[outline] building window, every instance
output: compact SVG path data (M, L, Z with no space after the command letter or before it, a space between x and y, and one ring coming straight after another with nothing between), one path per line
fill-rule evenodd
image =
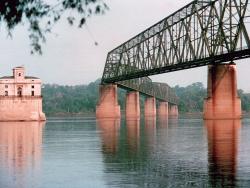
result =
M31 96L34 96L34 91L31 91Z
M21 73L18 73L18 76L21 76Z
M32 85L31 88L34 88L34 85Z
M20 97L22 96L22 88L20 86L18 89L17 95Z
M5 88L8 88L8 85L5 85Z
M8 96L8 91L5 91L5 96Z

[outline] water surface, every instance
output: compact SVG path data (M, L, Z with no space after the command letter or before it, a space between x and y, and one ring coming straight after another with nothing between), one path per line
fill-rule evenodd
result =
M73 119L49 119L46 123L32 122L22 122L0 123L0 188L46 188L119 187L217 187L250 187L250 119L239 120L235 121L231 120L204 121L200 119L185 119L173 120L145 118L138 120L117 120L113 119L99 120L89 118Z

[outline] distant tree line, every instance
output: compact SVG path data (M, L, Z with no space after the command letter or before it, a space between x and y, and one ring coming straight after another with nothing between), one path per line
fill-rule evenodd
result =
M99 89L100 79L97 80L87 85L65 86L54 84L47 84L43 85L42 91L43 99L43 108L44 112L48 115L67 114L95 113L96 104L98 103L99 93ZM118 99L120 105L123 110L125 108L125 104L124 99L126 92L123 90L119 90Z
M42 93L43 95L43 109L46 114L51 116L59 114L72 114L93 113L95 112L96 104L98 103L99 89L100 79L87 85L67 86L55 85L47 84L43 85ZM207 94L207 91L203 84L199 82L191 84L185 87L175 86L174 88L179 99L179 110L181 113L194 112L202 112L203 108L203 101ZM238 91L240 97L242 101L242 109L248 113L250 110L250 94L246 93L242 90ZM118 92L118 101L121 106L121 110L125 110L125 100L126 91L119 89ZM143 97L141 97L141 105L143 108Z
M208 97L207 96L207 90L200 81L196 83L194 83L185 87L175 86L174 88L176 93L179 98L179 108L180 112L184 113L187 112L202 112L203 110L203 106L204 98ZM242 106L242 110L246 112L249 112L250 110L250 93L244 93L244 91L240 89L239 91L238 89L238 94L241 99Z
M43 85L42 91L43 99L43 109L46 114L51 115L62 113L73 113L90 112L94 112L98 97L98 87L99 81L94 82L88 85L66 86L57 85L53 84L54 85L47 84Z

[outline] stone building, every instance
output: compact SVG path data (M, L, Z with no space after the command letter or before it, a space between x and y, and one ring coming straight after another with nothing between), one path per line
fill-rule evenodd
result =
M41 84L41 79L35 77L29 76L25 76L25 71L24 67L15 67L13 70L13 76L5 76L0 78L0 121L42 121L46 120L45 115L42 111L42 107Z

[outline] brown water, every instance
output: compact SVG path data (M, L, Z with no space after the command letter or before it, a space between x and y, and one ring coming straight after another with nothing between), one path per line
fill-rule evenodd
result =
M75 188L82 187L162 187L250 187L250 119L235 121L230 120L212 121L205 121L198 119L164 120L160 119L122 120L98 120L91 118L73 119L50 119L44 124L35 122L29 123L22 122L16 123L0 123L0 188L65 188L71 187Z

